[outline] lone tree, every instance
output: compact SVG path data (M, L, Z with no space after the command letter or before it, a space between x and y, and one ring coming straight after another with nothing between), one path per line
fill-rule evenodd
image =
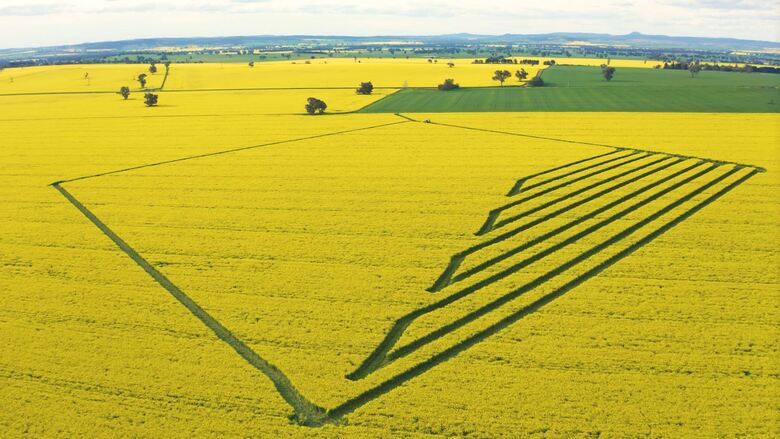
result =
M702 69L702 67L699 61L695 61L690 63L689 62L688 69L691 75L691 77L694 77L698 75L698 74Z
M155 63L151 63L149 67L149 71L151 74L155 74L157 72L157 68Z
M122 86L120 89L119 94L124 98L122 99L127 100L130 94L130 88L126 86Z
M149 107L156 106L158 102L158 96L157 94L149 93L145 93L144 98L144 102L147 107Z
M164 66L166 70L166 72L169 70L171 63L170 61L166 61L165 63L164 61Z
M452 62L448 62L447 64L449 68L452 68L456 65Z
M502 87L504 82L507 78L511 77L511 73L507 70L496 70L492 79L500 82L500 83Z
M145 88L147 80L146 82L146 78L147 76L145 73L141 73L137 78L138 81L141 87L141 88Z
M252 61L248 63L249 67L254 67L255 64L254 61Z
M328 105L323 101L319 99L313 97L309 97L305 106L307 113L311 115L324 113Z
M529 73L522 68L521 69L516 71L515 74L516 78L517 76L518 81L522 81L526 79Z
M602 71L602 75L603 75L606 81L610 81L613 77L616 69L605 64L602 64L601 67Z
M361 82L360 87L356 89L356 93L358 94L365 95L371 95L374 87L372 83L370 81L368 82Z
M445 79L443 83L438 85L438 90L443 91L447 91L452 90L459 89L459 84L455 83L453 79Z

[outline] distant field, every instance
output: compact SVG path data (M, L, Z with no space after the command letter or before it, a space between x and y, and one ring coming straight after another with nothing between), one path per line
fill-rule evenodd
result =
M371 81L377 88L434 87L446 78L457 78L462 85L474 87L495 85L491 78L496 66L487 64L472 64L470 60L451 60L453 67L448 66L449 59L430 63L424 59L365 59L361 60L332 58L303 61L288 61L257 63L253 68L244 63L172 64L164 87L165 91L229 90L240 91L251 89L344 89L351 92L362 82ZM75 65L11 68L0 70L0 95L35 93L114 93L123 85L138 91L137 75L146 72L148 81L147 88L157 89L161 87L165 70L161 64L155 74L149 73L147 64L85 64ZM524 66L531 76L544 66Z
M405 90L367 107L361 111L368 113L395 112L465 112L502 111L627 111L662 112L780 112L780 76L756 73L751 74L704 71L693 79L687 71L662 70L641 68L618 68L613 80L609 82L604 80L598 67L570 66L557 66L544 71L542 76L546 83L546 87L536 88L503 87L477 88L465 88L456 91L442 92L432 89Z

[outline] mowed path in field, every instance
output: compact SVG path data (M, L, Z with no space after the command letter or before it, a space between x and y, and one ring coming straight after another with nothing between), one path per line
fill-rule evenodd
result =
M14 274L2 317L6 330L5 377L18 413L61 413L47 424L4 419L11 431L85 433L72 419L84 419L90 428L117 432L245 435L248 430L268 435L379 435L390 427L398 432L494 435L540 431L563 435L649 431L659 434L761 433L771 415L772 355L776 351L777 255L771 243L777 232L776 176L776 119L758 115L641 115L413 115L452 125L752 163L769 169L559 302L349 415L348 425L309 430L287 424L288 409L271 384L202 326L47 185L53 181L202 154L397 122L398 117L357 115L310 118L299 116L102 117L63 99L84 120L5 120L13 147L6 152L4 232L5 264ZM438 298L425 292L456 252L482 239L474 236L490 210L508 201L505 195L521 177L605 152L603 147L432 125L406 123L254 149L109 176L104 183L73 182L73 190L164 272L236 328L263 354L270 353L317 401L334 402L355 383L342 376L363 359L402 313ZM317 235L320 226L345 232ZM672 124L686 124L685 137Z

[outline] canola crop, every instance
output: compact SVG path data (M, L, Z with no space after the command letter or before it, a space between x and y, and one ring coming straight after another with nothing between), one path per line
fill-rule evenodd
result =
M773 115L571 114L459 114L409 115L414 121L391 115L338 115L322 117L275 114L276 103L255 107L254 96L170 93L171 107L126 109L116 96L3 97L14 104L0 107L0 121L8 146L2 153L3 245L2 377L7 410L0 423L11 434L58 435L172 435L374 437L393 431L400 435L551 436L660 436L769 435L776 382L778 254L773 244L777 235L777 119ZM372 398L320 429L305 428L287 420L291 410L271 381L210 331L48 184L73 179L61 185L152 265L255 352L283 372L305 398L329 410L369 394ZM372 390L460 343L465 343L641 240L667 222L757 169L765 167L689 218L553 302L383 393ZM462 324L451 325L680 200L684 200L643 227L544 285ZM358 379L350 379L400 318L503 272L508 273L470 295L415 319L398 338L385 362ZM486 247L484 242L578 202L582 204ZM475 247L436 292L427 292L457 255ZM530 263L522 260L556 244L562 248ZM278 91L280 101L299 101L298 91ZM651 201L619 216L621 210L644 199ZM530 241L570 226L522 251ZM602 222L602 226L576 240L571 238ZM568 225L601 208L592 218Z
M463 86L491 86L496 84L491 78L498 68L516 70L524 68L532 78L542 66L473 64L471 59L437 60L431 63L421 59L351 59L335 58L304 61L280 61L257 63L252 67L242 63L196 64L172 64L166 79L164 65L158 64L158 72L150 75L147 64L120 64L8 68L0 71L0 94L12 94L42 92L113 92L125 85L136 91L140 85L135 78L142 73L148 74L147 88L155 89L160 87L165 77L164 90L190 90L295 89L342 88L353 90L362 82L371 81L375 87L390 89L406 87L435 87L447 78L453 78ZM506 84L523 84L512 78Z
M147 74L146 88L159 88L165 75L165 68L160 64L157 73L153 74L148 71L149 64L91 64L79 65L45 66L7 68L0 70L0 94L28 94L60 92L74 92L89 93L93 92L118 91L120 87L127 86L136 91L141 90L140 83L136 80L140 74Z

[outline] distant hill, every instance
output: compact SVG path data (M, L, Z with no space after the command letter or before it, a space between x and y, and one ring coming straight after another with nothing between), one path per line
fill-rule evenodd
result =
M622 45L638 48L644 47L651 48L663 47L669 48L732 50L757 50L776 49L780 48L780 42L775 42L755 40L746 40L731 38L719 38L655 35L650 35L634 32L624 35L617 35L594 33L567 33L486 35L458 34L423 37L412 37L427 41L447 41L491 43L534 44L565 44L573 42L584 42L593 44Z
M272 35L205 37L155 38L85 43L72 45L14 49L0 49L0 59L10 60L52 56L66 54L84 54L106 52L116 53L148 50L163 47L183 47L212 48L225 47L238 48L299 45L304 46L345 46L376 43L392 43L403 42L429 44L484 44L597 45L637 48L657 48L730 51L751 51L776 50L780 49L780 43L776 42L738 39L655 35L648 35L635 32L624 35L615 35L596 33L572 33L561 32L542 34L521 34L483 35L463 33L440 35L414 36L336 36L292 35L286 36Z

